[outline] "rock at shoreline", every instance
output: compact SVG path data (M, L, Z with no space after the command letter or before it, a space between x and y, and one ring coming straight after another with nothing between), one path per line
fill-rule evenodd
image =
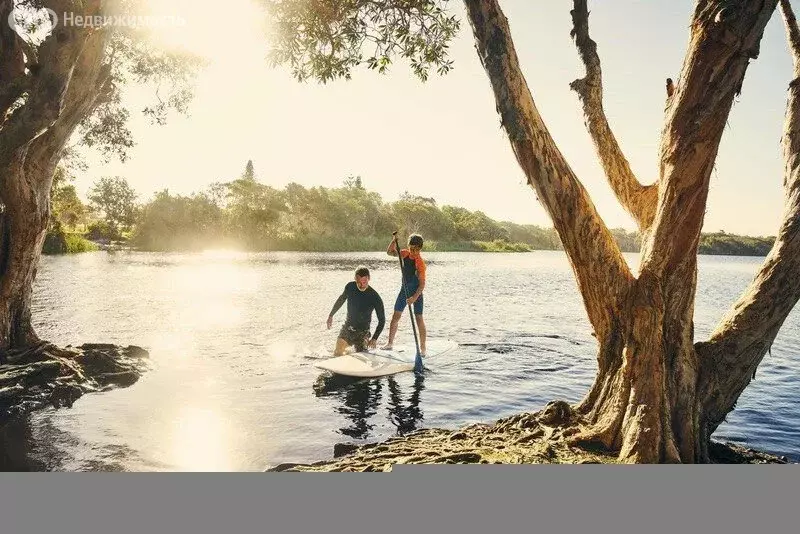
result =
M17 417L48 406L59 407L71 407L76 400L86 393L108 390L117 387L126 387L136 383L148 366L148 352L141 348L133 346L123 347L107 344L85 344L78 347L57 347L49 343L41 343L28 349L6 353L6 362L0 366L0 426L11 418Z
M497 421L493 424L472 424L455 430L435 429L419 430L405 436L391 438L383 442L363 445L338 444L334 450L334 459L309 464L285 463L269 468L269 472L387 472L399 464L617 464L617 455L612 452L579 447L569 439L578 432L579 421L569 404L563 401L553 401L539 412L518 414ZM788 463L787 459L734 445L712 442L710 452L713 461L719 463Z

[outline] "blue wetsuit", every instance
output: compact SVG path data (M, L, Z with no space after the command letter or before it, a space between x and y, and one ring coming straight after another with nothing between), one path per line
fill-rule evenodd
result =
M421 281L425 281L426 271L426 265L419 254L412 256L408 249L402 249L399 254L403 260L403 279L406 285L408 296L409 298L416 292L420 285ZM405 293L401 285L395 304L394 310L401 313L407 305ZM413 307L415 315L422 315L424 308L424 292L414 303Z

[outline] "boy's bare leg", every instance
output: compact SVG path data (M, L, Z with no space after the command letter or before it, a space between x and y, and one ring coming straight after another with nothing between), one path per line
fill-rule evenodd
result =
M420 351L422 355L426 355L426 328L423 316L422 314L415 314L418 330L419 335Z
M402 312L394 311L392 318L390 322L388 342L381 349L389 350L393 347L393 343L396 335L400 319L402 315Z

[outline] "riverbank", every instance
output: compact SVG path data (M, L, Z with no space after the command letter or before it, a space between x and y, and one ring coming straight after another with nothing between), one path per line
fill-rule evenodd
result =
M83 234L62 232L48 233L45 239L42 250L43 254L51 255L64 254L73 254L101 250L102 246L86 238Z
M0 367L0 427L10 420L49 406L59 407L71 407L76 400L85 394L106 391L118 387L127 387L136 383L148 367L148 352L137 346L120 347L108 344L85 344L78 347L57 347L49 343L43 342L26 350L9 352Z
M346 444L337 445L333 452L333 459L312 463L285 463L269 468L269 472L389 472L396 465L407 464L617 464L616 454L574 443L571 438L579 433L580 421L567 402L554 401L538 412L524 413L501 419L491 424L471 424L454 430L440 429L422 429L404 436L391 438L382 442L357 446ZM710 452L712 462L726 464L785 464L790 462L785 458L731 444L711 441Z
M387 248L390 239L374 237L336 237L315 236L302 238L266 240L256 245L249 245L233 239L218 239L214 240L202 239L175 239L140 242L134 239L131 248L141 252L192 252L207 249L229 249L253 252L361 252L382 251ZM424 248L425 252L530 252L536 250L531 246L524 243L501 240L485 241L444 241L426 240Z
M69 254L104 250L108 251L167 252L199 252L209 248L214 249L222 248L255 252L364 252L384 250L389 242L385 239L375 238L340 238L330 239L324 238L281 240L270 241L256 247L247 247L234 240L211 241L207 240L182 239L142 243L128 239L121 240L93 239L84 234L74 233L55 233L47 235L42 252L47 255ZM488 241L427 241L424 248L428 252L533 252L533 247L524 243L513 243L502 240Z
M239 243L231 242L185 242L168 246L139 246L129 241L95 241L76 235L69 235L64 241L48 237L42 252L47 255L71 254L98 251L128 251L162 253L182 253L201 252L208 249L222 249L241 250L251 252L306 252L333 253L382 251L386 243L378 239L355 239L300 241L282 241L259 247L242 247ZM536 248L523 242L489 241L447 242L426 241L425 252L468 252L513 253L543 251L564 251L560 247ZM771 241L760 239L749 245L734 241L725 241L701 242L698 255L719 256L765 257L771 248ZM639 253L638 248L622 249L624 253Z

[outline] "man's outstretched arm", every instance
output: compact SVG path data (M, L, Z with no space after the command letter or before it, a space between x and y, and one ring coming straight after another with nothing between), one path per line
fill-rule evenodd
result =
M378 321L375 331L372 337L373 341L377 341L385 325L385 314L384 305L382 300L380 296L376 294L376 299L375 310Z
M340 309L347 299L346 292L343 292L337 299L333 305L331 310L327 319L327 328L330 329L332 325L332 321L334 314Z

